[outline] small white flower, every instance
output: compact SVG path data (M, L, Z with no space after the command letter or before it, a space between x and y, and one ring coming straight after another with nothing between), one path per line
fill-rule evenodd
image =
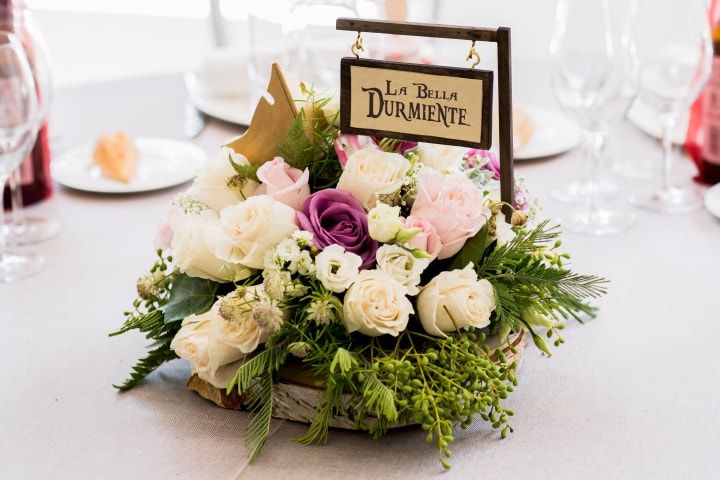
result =
M297 273L304 276L314 276L316 272L316 267L314 262L310 254L307 250L302 250L291 260L288 268L290 272Z
M300 252L300 248L294 239L289 238L284 240L279 243L275 250L277 257L281 260L285 262L289 262L293 260Z
M318 280L320 280L324 287L333 292L339 293L345 291L355 280L358 275L360 267L362 263L362 258L354 253L346 252L342 246L338 245L330 245L317 255L315 260L317 269L316 273Z
M263 271L263 284L264 290L270 299L278 301L284 300L292 283L291 277L289 272L278 269L267 269Z
M368 212L368 228L370 237L382 243L388 243L392 241L398 232L403 226L403 221L400 215L400 206L390 206L383 203L379 203Z
M308 319L315 322L319 326L330 324L335 317L335 310L333 305L327 300L316 299L309 304L306 310Z
M298 247L303 248L309 247L313 245L312 241L313 237L312 233L304 230L297 230L292 234L292 238L297 242Z
M277 306L269 301L258 301L253 303L252 308L252 318L257 324L259 328L265 332L272 333L280 329L283 323L283 311Z
M396 281L407 288L409 295L417 295L419 291L418 286L420 282L421 273L425 270L430 263L430 259L424 258L418 258L410 251L396 245L383 245L378 250L376 255L377 261L377 269L385 272L392 276Z

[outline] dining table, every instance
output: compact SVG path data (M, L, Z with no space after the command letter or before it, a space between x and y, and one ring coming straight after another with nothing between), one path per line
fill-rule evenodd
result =
M29 214L58 220L62 230L57 237L43 243L22 247L46 256L46 267L37 275L0 286L0 478L7 479L396 479L521 479L720 478L720 221L705 210L673 215L636 210L624 199L653 180L615 176L609 164L614 161L660 160L659 142L625 121L612 131L603 173L614 178L620 188L611 205L636 211L638 224L618 235L597 237L565 232L562 249L570 253L573 269L609 278L608 295L596 301L598 317L568 322L563 334L566 341L549 358L530 346L518 371L520 382L505 404L516 413L511 419L512 433L504 439L489 425L478 420L466 430L456 429L450 470L442 469L434 445L425 443L420 427L404 427L375 440L363 432L332 430L326 445L304 446L295 442L308 425L274 419L264 451L249 463L243 432L249 413L221 409L185 387L191 370L184 360L174 360L159 368L133 389L123 393L112 387L126 378L134 362L144 353L148 340L136 332L110 338L135 296L135 281L154 261L153 233L174 197L189 185L136 194L97 194L56 186L52 198L27 209ZM133 137L153 137L188 140L212 155L229 137L242 133L244 128L209 118L200 136L186 139L184 129L187 95L181 74L166 74L60 88L56 93L50 121L53 155L58 156L76 146L93 142L103 133L122 131ZM539 218L561 219L573 209L554 200L549 190L582 174L582 150L578 149L543 159L516 161L515 171L541 206ZM547 88L516 88L516 100L546 106L554 105ZM691 184L695 169L678 148L674 179Z

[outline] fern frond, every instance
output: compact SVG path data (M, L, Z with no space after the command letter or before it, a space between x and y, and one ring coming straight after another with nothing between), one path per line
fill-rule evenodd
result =
M245 432L245 437L246 445L249 451L249 457L251 462L256 459L263 447L269 435L273 404L273 381L271 371L260 377L253 392L248 408L253 414L251 421Z
M178 358L174 351L170 349L169 342L162 343L154 349L149 351L147 355L139 360L131 369L130 377L121 384L112 386L121 391L125 391L131 389L161 365L168 361Z
M335 373L336 369L339 368L339 373L344 374L348 372L355 366L359 363L352 353L347 350L343 348L338 348L332 361L330 365L330 373Z
M315 415L307 432L302 436L295 439L295 442L303 445L322 444L326 443L328 436L330 423L335 412L339 410L341 400L342 388L342 384L329 381L324 393L325 401Z
M366 407L377 414L379 418L383 418L391 422L397 420L398 416L398 412L395 404L393 392L387 386L380 382L374 372L366 375L362 390L363 399Z
M251 385L253 380L266 374L271 374L278 370L285 360L288 352L280 346L275 345L267 348L240 366L235 375L230 381L226 388L226 393L230 394L234 388L237 388L239 394L245 393Z

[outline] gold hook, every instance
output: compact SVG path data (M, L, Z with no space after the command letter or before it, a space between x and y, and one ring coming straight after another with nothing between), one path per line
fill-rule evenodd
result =
M466 62L467 61L471 60L474 56L475 60L473 64L472 63L471 69L475 69L475 68L480 62L480 56L476 49L475 50L475 45L476 41L474 40L473 39L470 50L466 58Z
M351 46L351 51L356 57L358 59L360 58L359 54L360 50L364 52L363 40L361 36L361 32L359 31L358 31L356 40L355 41Z

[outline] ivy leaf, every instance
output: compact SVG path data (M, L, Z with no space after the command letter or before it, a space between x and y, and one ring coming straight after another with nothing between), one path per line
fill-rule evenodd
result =
M486 223L480 231L475 236L468 240L460 251L455 257L448 270L461 269L465 267L469 263L473 263L473 265L478 265L481 261L484 255L486 248L486 244L488 237L488 224Z
M170 296L168 302L161 309L164 314L164 319L165 323L170 323L180 321L190 315L202 313L206 312L211 307L215 300L218 284L209 280L188 276L182 273L175 280L170 291Z

